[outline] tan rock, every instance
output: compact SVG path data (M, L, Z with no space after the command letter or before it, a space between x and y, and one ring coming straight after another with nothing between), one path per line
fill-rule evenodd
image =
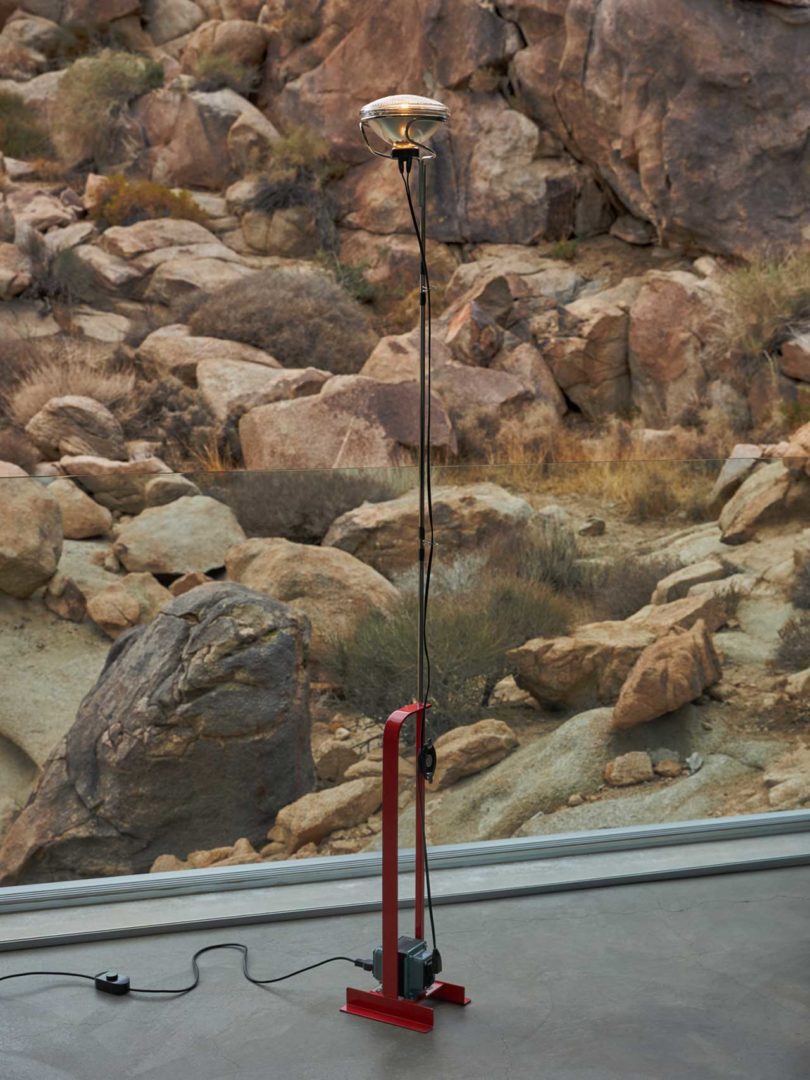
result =
M57 571L48 583L43 596L45 607L62 619L74 623L81 623L86 615L87 601L85 595L76 583L69 577Z
M26 477L29 475L26 471L15 464L8 462L0 461L0 478L7 479L18 477Z
M0 592L25 599L48 581L56 571L62 550L63 538L60 509L57 501L38 480L30 478L14 478L0 484Z
M257 110L250 110L241 114L230 127L227 137L227 146L233 168L239 174L257 173L265 169L272 155L273 145L281 136L269 119Z
M265 539L255 538L230 548L225 559L228 578L290 604L304 612L312 623L311 657L322 661L334 642L348 635L360 619L371 613L392 610L398 599L398 591L381 574L350 554L336 548L298 544L279 538Z
M607 784L614 787L627 786L645 782L654 779L653 767L649 754L645 752L637 751L627 753L619 756L606 764L604 772L604 777Z
M708 501L711 506L719 510L750 474L763 457L763 451L761 446L754 444L743 444L734 445L729 457L725 460L711 491Z
M165 505L184 497L200 495L200 491L196 484L181 475L174 475L170 476L158 476L148 481L144 487L146 508Z
M702 619L711 634L724 625L727 617L723 604L713 590L702 592L703 586L694 587L695 592L680 599L665 603L648 605L629 617L627 623L638 625L651 632L657 638L667 634L674 629L690 629Z
M112 526L112 514L107 508L98 504L69 479L57 479L49 486L48 490L58 503L61 511L64 538L71 540L80 540L109 534Z
M465 364L486 366L499 350L503 340L503 330L486 310L474 300L461 306L449 321L445 341L455 359L459 362Z
M20 295L30 286L32 281L30 260L12 243L0 243L0 300L6 301Z
M22 189L8 196L8 202L15 214L15 220L18 225L24 224L39 232L45 232L50 229L64 227L73 223L77 219L73 209L65 205L60 199L42 192L32 192Z
M74 477L102 506L127 513L138 513L144 508L145 486L155 475L172 473L167 465L155 456L133 461L117 461L90 455L64 456L58 463L65 475Z
M91 455L116 460L126 460L128 455L123 431L118 421L104 405L90 397L72 395L52 398L27 424L26 432L43 454L52 459L67 455Z
M267 35L264 29L254 22L238 19L219 20L211 18L192 32L182 52L181 60L184 70L197 74L202 59L211 56L224 57L240 67L254 70L257 74L267 48Z
M805 382L810 382L810 333L804 333L793 338L783 344L781 348L781 355L778 361L781 372L788 377Z
M197 366L197 382L202 397L217 419L224 422L231 416L241 414L252 408L278 401L295 399L316 394L330 377L329 373L313 368L295 369L273 368L269 366L225 359L221 360L203 360ZM202 339L184 339L188 341Z
M341 782L345 777L348 769L360 761L360 754L348 741L329 737L313 744L313 758L316 772L320 780L329 783Z
M160 506L146 509L130 522L118 530L113 549L116 556L129 571L182 575L194 571L206 572L224 566L226 551L246 538L230 508L208 496L191 496Z
M434 783L437 788L447 787L463 777L483 771L504 758L518 746L518 741L512 729L503 720L485 719L476 723L455 728L435 740L435 747L437 755L437 765Z
M719 519L722 541L732 544L742 543L753 538L758 526L777 520L785 511L786 502L791 484L791 476L783 462L777 461L759 468L749 476L722 509Z
M154 42L159 45L171 41L191 32L204 21L205 16L200 6L192 0L142 0L147 29Z
M196 385L198 365L206 360L261 365L268 368L281 368L280 363L266 352L245 344L222 339L189 335L187 327L181 324L172 324L155 331L144 339L137 352L138 359L158 374L171 374L190 385Z
M505 371L467 365L461 363L449 362L439 368L432 376L432 388L443 400L453 420L477 409L484 409L491 413L508 412L523 403L531 400L532 394L523 381Z
M98 246L108 253L124 260L133 260L161 249L218 244L216 236L199 223L185 219L160 218L141 221L129 226L115 226L106 230L100 238Z
M317 230L317 223L313 211L308 207L297 206L277 210L270 215L252 209L242 217L240 225L243 238L250 249L260 254L280 256L290 258L305 258L314 256L321 246Z
M130 573L91 597L87 602L87 615L104 633L114 640L130 627L150 622L165 604L172 600L172 594L149 573Z
M494 359L492 366L516 377L525 385L535 400L549 406L555 415L562 417L568 410L568 405L545 358L535 346L528 342L520 345L511 351Z
M393 500L379 503L367 503L344 514L335 521L324 538L324 546L341 548L390 577L412 566L414 557L413 542L418 520L418 493L414 491ZM434 515L442 523L443 557L449 562L458 554L483 548L489 539L502 535L505 530L518 531L527 525L533 511L525 500L491 482L456 487L442 486L433 489Z
M168 305L198 291L212 292L250 276L257 271L243 264L218 258L200 258L193 255L184 255L162 262L153 275L145 294L145 300Z
M95 245L83 244L75 249L74 257L81 269L83 276L89 285L103 292L119 297L122 293L131 295L134 288L143 277L143 271L114 255Z
M418 386L411 384L384 384L356 374L330 378L319 395L262 406L245 413L239 424L239 435L246 467L250 469L385 467L403 463L418 443ZM448 416L435 394L432 400L432 446L455 452L456 442Z
M202 585L210 583L214 580L207 575L198 571L193 571L182 576L171 583L169 590L174 597L180 596L189 591Z
M768 801L772 808L779 810L799 809L810 803L810 747L802 746L781 758L764 773L764 780L768 793Z
M626 679L643 650L655 640L655 634L642 626L628 622L604 622L580 627L573 636L552 639L536 638L507 654L516 667L516 679L518 686L530 691L540 704L552 708L581 709L615 701Z
M612 727L617 730L633 727L668 713L693 700L721 677L722 669L710 635L703 621L699 621L689 630L674 630L648 647L642 652L623 686L613 713Z
M683 766L680 760L673 758L665 758L655 763L653 767L656 775L668 778L675 778L680 776L683 772Z
M810 476L810 423L806 423L792 435L790 442L783 455L782 459L786 467L793 473L798 473L804 470L806 474Z
M640 279L630 277L619 286L585 296L565 306L563 321L553 323L553 333L540 337L540 346L559 387L591 420L624 412L629 408L631 394L628 349L629 307L640 287Z
M709 343L720 312L721 292L713 280L701 279L684 271L667 271L654 274L645 283L631 307L628 343L633 402L649 427L665 427L680 423L694 415L696 407L704 400L715 362Z
M382 793L380 781L373 778L360 778L317 792L307 794L281 810L276 817L276 829L288 852L293 853L306 844L320 841L331 832L359 824L381 807Z
M693 585L720 580L728 576L728 570L715 558L709 558L698 563L680 568L660 580L653 593L651 600L651 604L662 604L681 599L687 595Z

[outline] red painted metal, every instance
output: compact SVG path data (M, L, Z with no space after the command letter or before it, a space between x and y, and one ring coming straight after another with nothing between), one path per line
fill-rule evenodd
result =
M461 1005L469 1004L463 987L437 980L418 1001L401 998L398 994L399 897L398 892L399 744L401 727L413 716L416 727L416 747L422 746L426 704L413 703L391 714L385 724L383 738L382 921L383 976L381 988L371 992L347 988L346 1002L341 1011L422 1032L430 1031L433 1026L433 1010L418 1002L428 999L442 1000ZM424 902L425 856L422 816L424 809L424 777L418 767L416 773L415 912L414 937L424 939Z

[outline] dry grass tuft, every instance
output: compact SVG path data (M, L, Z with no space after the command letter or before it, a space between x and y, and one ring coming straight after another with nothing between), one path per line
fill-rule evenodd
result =
M7 411L13 421L21 427L25 426L48 401L56 397L75 395L90 397L114 410L131 399L135 388L134 375L122 373L111 373L92 368L82 357L69 355L35 362L7 395Z
M113 226L128 226L141 221L162 218L184 219L203 224L209 219L187 191L176 192L162 184L147 179L131 179L122 175L114 175L109 177L90 216L104 229Z
M746 265L728 272L723 279L725 310L718 336L725 347L749 357L770 353L789 337L797 325L810 318L810 249L793 250L782 257L758 256Z

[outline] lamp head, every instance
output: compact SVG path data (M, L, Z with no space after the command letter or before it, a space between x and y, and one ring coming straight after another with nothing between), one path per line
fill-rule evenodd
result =
M384 97L365 105L360 112L360 125L365 141L375 154L366 137L366 125L391 149L418 149L426 151L429 156L434 156L424 145L425 141L433 135L440 125L449 120L449 111L445 105L436 100L416 95L403 94Z

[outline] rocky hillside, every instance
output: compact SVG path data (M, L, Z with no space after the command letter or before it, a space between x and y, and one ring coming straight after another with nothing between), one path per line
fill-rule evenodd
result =
M0 710L0 876L9 883L358 851L379 841L380 720L414 689L413 471L417 441L417 251L398 170L364 150L356 126L362 103L403 89L441 98L452 112L430 172L429 253L433 286L432 432L440 541L431 620L440 772L429 806L431 839L440 842L805 806L810 799L806 721L810 662L810 209L807 202L810 5L804 0L683 0L642 6L629 0L444 0L398 5L376 0L27 0L0 6L0 648L6 678Z

